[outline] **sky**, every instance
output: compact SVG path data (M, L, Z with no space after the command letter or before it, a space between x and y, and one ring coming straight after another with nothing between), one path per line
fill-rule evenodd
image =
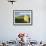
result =
M31 15L31 11L15 11L15 15L18 16L19 16L22 15L20 16L25 15L29 15L30 16Z

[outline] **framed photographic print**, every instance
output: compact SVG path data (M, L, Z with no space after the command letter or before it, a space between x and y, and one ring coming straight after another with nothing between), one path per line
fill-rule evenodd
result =
M13 10L13 24L16 25L30 25L28 24L32 25L32 10Z

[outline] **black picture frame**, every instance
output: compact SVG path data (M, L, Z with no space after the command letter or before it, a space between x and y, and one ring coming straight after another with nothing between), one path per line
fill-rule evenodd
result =
M33 23L33 11L31 10L13 10L13 25L32 25ZM23 19L22 20L22 18L23 18ZM25 23L25 21L26 21L26 22Z

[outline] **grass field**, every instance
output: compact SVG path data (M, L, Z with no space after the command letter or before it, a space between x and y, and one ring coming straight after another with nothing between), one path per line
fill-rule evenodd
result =
M15 17L15 23L30 23L30 16L28 15L24 16L19 16Z

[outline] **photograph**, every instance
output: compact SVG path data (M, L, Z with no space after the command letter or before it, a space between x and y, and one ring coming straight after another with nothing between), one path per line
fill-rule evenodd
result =
M32 24L32 10L13 10L13 24Z

